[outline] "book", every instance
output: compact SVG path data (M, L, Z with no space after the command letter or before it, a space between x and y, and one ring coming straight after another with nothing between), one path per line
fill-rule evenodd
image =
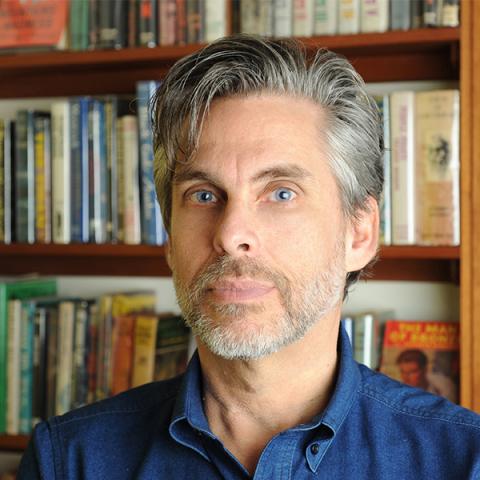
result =
M360 17L360 31L364 33L373 32L384 32L388 30L389 24L389 0L361 0Z
M89 13L89 7L90 3L89 0L70 0L69 17L69 24L68 35L69 33L68 49L76 51L87 50L89 37L89 27L88 23Z
M76 302L75 309L74 337L73 352L73 367L71 405L72 408L78 408L88 403L88 361L89 339L90 307L90 302L86 300L80 300Z
M175 41L177 45L182 45L186 44L187 40L187 15L186 4L187 0L176 0L176 20Z
M12 299L23 299L31 297L52 295L56 293L56 282L52 279L32 279L13 282L0 283L0 433L6 431L6 415L5 417L6 408L5 401L7 393L7 353L8 345L7 341L8 335L8 301Z
M75 301L63 300L59 303L58 312L58 333L57 370L55 408L55 415L62 415L70 410L72 402L72 387L73 365L73 350L74 334L75 312Z
M109 1L100 1L96 2L97 14L96 35L95 48L112 48L119 49L127 46L127 31L128 9L128 0L111 0Z
M381 115L383 127L384 151L383 168L384 166L384 185L379 207L380 207L380 229L379 240L381 245L391 245L392 241L392 229L391 216L392 218L391 205L392 188L391 181L391 156L390 121L390 97L387 93L386 95L374 95L374 98L379 108Z
M46 396L47 374L47 313L45 308L39 308L38 303L35 308L34 321L34 333L32 383L33 392L32 405L32 428L43 419L46 418Z
M313 36L314 28L314 0L293 0L293 35L297 37L309 37Z
M240 5L240 28L241 33L257 35L262 33L259 26L259 0L241 0Z
M164 380L180 374L185 371L188 359L188 351L190 335L190 331L180 316L165 316L160 318L158 323L155 356L155 368L154 381Z
M423 0L423 22L425 26L437 27L441 25L442 5L442 0Z
M0 119L0 243L5 243L5 219L4 221L5 213L5 173L4 175L5 167L5 121L2 119Z
M410 0L411 8L411 29L421 28L424 24L423 19L423 0Z
M416 92L415 99L416 159L416 197L422 201L417 202L416 213L416 235L418 243L424 245L460 245L460 91L454 90L439 90L424 92Z
M35 301L26 301L21 302L20 335L20 395L19 422L19 434L30 434L32 427L33 401L33 357Z
M459 0L443 0L441 14L441 19L440 24L444 27L458 27L460 22L460 4Z
M1 219L3 227L3 243L10 244L15 238L15 229L16 231L14 209L15 211L15 164L16 166L14 141L15 133L15 123L6 119L3 123L3 146L2 150L3 158L3 190L2 194L3 200L3 218Z
M435 394L443 396L454 402L458 402L459 370L459 324L455 322L409 321L389 321L386 325L382 353L381 372L396 380L401 381L413 387L420 388Z
M155 365L155 350L157 334L158 316L153 315L140 314L136 316L134 331L134 353L133 360L132 387L136 387L149 382L153 381Z
M68 22L68 0L39 0L26 2L21 0L9 0L0 2L0 44L0 49L57 49L61 50L66 48L66 33Z
M34 207L34 214L35 230L34 237L36 243L50 243L52 226L51 223L51 121L49 113L36 112L33 119L34 125L34 196L35 200Z
M160 36L159 41L161 46L174 45L176 40L176 0L165 0L159 3L159 16Z
M204 36L204 27L205 13L204 9L205 5L203 0L186 0L186 42L190 44L203 42Z
M390 7L390 30L408 30L411 28L412 12L412 0L391 0Z
M5 415L6 425L5 432L10 435L18 435L20 432L20 405L21 397L20 393L21 371L20 349L21 337L21 327L22 311L21 300L8 300L8 314L7 341L8 349L7 362L3 365L7 365L6 388L6 393L5 397L6 401Z
M135 316L126 314L118 316L113 320L112 341L112 364L111 395L115 395L127 390L132 387L132 377L134 353L133 351L134 345Z
M159 3L155 0L139 0L136 6L137 8L137 46L155 47L158 43L158 28L157 24L158 20L158 13Z
M415 93L410 91L392 93L390 100L391 124L391 146L392 218L392 243L400 245L415 244L416 240L415 212L416 208L415 185L415 128L414 124L415 114Z
M54 101L51 108L52 122L52 235L54 243L66 244L70 243L71 239L71 155L70 132L71 108L69 100Z
M383 311L374 311L353 315L353 345L354 357L357 362L361 363L376 371L380 366L380 362L382 349L382 343L386 322L394 316L394 312L390 310Z
M153 172L154 155L153 148L153 138L152 127L150 117L150 103L159 85L157 82L153 81L137 82L138 112L138 132L140 147L140 159L139 163L140 171L141 195L140 199L141 213L141 231L142 243L153 245L160 245L164 243L163 222L159 205L157 200Z
M122 117L118 120L122 136L121 140L123 144L123 170L122 174L124 183L123 187L124 203L123 207L124 217L124 231L125 233L124 242L128 244L141 244L141 238L140 202L139 181L139 154L138 150L139 146L137 117L133 115L127 115Z
M338 21L338 33L343 34L354 34L359 33L360 29L360 0L339 0Z
M279 38L288 37L292 36L293 18L293 4L291 0L274 0L274 36Z
M338 16L338 0L315 0L314 5L314 35L332 35L337 32Z
M227 14L226 10L227 6L225 0L205 0L205 41L209 43L217 39L227 35Z

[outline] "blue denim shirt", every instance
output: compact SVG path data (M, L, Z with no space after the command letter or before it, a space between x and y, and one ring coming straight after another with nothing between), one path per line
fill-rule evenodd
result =
M307 424L299 425L273 437L261 455L253 479L353 479L358 480L449 479L453 480L480 479L480 417L441 398L403 385L354 362L347 335L342 329L339 340L339 366L336 387L327 408ZM49 479L109 479L189 479L249 479L249 474L211 431L202 406L200 365L198 357L194 356L185 375L168 381L149 384L109 399L49 420L37 426L21 464L18 476L20 480ZM279 385L278 395L283 394Z

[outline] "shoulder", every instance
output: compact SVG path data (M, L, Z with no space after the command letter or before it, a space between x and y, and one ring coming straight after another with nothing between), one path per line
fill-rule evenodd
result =
M359 393L370 405L375 404L380 408L390 412L400 418L413 420L421 420L426 428L433 423L442 423L459 426L469 431L480 439L480 415L451 402L444 398L425 391L407 386L380 373L371 370L360 364L362 379Z

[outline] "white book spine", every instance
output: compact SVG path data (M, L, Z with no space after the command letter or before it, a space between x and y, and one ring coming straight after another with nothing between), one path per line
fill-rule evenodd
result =
M388 30L389 22L389 0L362 0L361 7L361 19L360 26L361 32L367 33L370 32L384 32Z
M360 29L360 0L339 0L338 21L338 32L341 34L355 34L359 33Z
M274 13L274 35L277 37L288 37L292 36L293 28L293 0L274 0L275 4Z
M139 178L139 166L137 118L132 115L127 115L122 118L123 126L124 156L124 164L125 172L124 176L125 206L125 243L130 244L141 244L140 207Z
M261 35L269 37L272 37L274 33L274 23L273 0L264 0L259 2L259 30Z
M21 324L22 308L20 300L10 300L8 303L8 319L7 352L8 357L7 366L7 400L6 404L7 408L6 417L6 433L10 435L18 435L20 428L20 384L21 380L20 369L20 353L21 331Z
M74 302L66 301L60 303L59 308L58 354L56 395L55 408L56 415L62 415L71 409L72 401L73 354L74 321L75 315L75 306Z
M338 16L338 0L315 0L314 9L314 35L332 35L337 32Z
M52 189L53 201L52 205L53 211L52 225L54 242L62 244L69 243L71 239L71 214L70 209L71 205L70 196L71 189L70 156L70 105L67 99L66 101L54 102L52 105L52 134L53 138L52 147L52 181L53 185Z
M226 3L226 0L206 0L205 7L205 39L207 42L211 42L219 38L224 37L227 33Z
M392 170L392 244L402 245L415 244L416 240L415 209L415 143L414 128L415 106L415 95L413 91L393 92L390 100L391 122Z
M242 0L240 4L240 8L241 32L248 34L260 34L259 27L259 0Z
M293 35L297 37L309 37L313 36L314 20L314 0L294 0L293 7Z

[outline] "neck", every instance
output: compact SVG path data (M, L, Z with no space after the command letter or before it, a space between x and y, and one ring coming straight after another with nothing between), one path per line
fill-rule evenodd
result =
M204 395L204 406L211 430L248 470L252 474L259 457L268 442L279 433L300 424L307 423L326 407L334 387L337 363L337 348L339 308L324 317L300 340L267 357L255 360L226 360L215 355L199 342L199 352L203 375Z

